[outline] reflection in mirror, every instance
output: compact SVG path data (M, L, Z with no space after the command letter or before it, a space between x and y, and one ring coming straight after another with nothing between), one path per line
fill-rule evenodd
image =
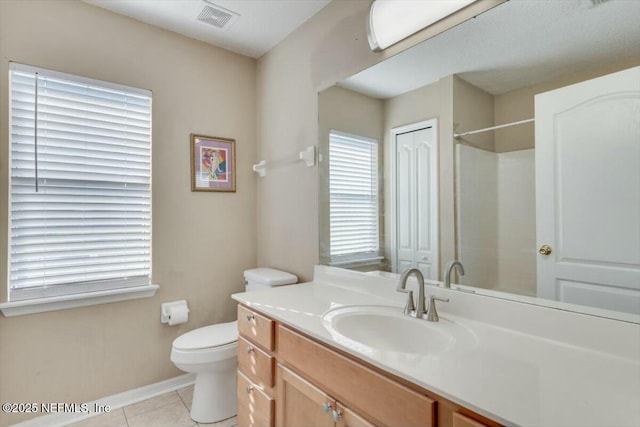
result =
M384 268L381 244L383 240L381 192L381 144L383 116L382 101L365 96L339 87L333 87L319 94L319 103L321 114L319 125L323 143L319 144L319 175L323 196L320 201L320 263L343 267L374 270Z
M462 261L466 274L451 280L481 292L536 303L553 300L546 305L635 321L640 318L640 130L637 112L640 107L638 69L627 77L601 77L640 65L640 31L635 18L640 12L640 2L617 0L594 2L582 0L552 1L524 1L512 0L319 93L319 206L321 263L344 267L398 273L409 267L420 268L427 277L442 281L445 264L454 259ZM353 167L378 178L375 183L359 178L360 190L342 180L342 189L331 184L332 155L329 141L332 132L377 142L378 173L370 172L375 162L361 157ZM352 193L361 201L340 211L338 190ZM332 254L334 242L351 239L352 253ZM367 222L368 239L358 234ZM365 251L356 243L369 242ZM344 225L339 235L335 225Z

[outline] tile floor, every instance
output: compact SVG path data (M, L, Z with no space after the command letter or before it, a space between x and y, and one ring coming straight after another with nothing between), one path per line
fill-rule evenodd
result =
M68 425L68 427L197 427L201 426L212 427L236 427L237 422L235 417L212 424L198 424L190 418L189 413L193 392L193 385L185 388L165 394L121 408L115 409L108 413L95 416L79 422Z

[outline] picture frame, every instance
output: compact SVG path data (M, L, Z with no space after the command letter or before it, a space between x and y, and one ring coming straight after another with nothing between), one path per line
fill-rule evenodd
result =
M208 136L196 134L190 134L191 158L191 191L236 192L236 186L235 139Z

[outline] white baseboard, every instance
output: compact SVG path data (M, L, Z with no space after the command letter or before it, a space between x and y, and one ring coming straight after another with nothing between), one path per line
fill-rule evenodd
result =
M195 383L195 374L185 374L180 376L103 398L87 403L87 408L104 407L107 405L112 410L118 409L159 395L186 387ZM97 415L95 412L80 412L76 413L56 413L37 417L13 425L12 427L61 427Z

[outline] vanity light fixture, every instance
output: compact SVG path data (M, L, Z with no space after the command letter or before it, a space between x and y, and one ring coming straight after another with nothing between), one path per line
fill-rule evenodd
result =
M379 52L412 35L430 26L434 26L433 34L427 37L434 36L507 0L373 0L370 7L367 25L367 33L370 47L374 52ZM463 9L469 11L457 19L450 19L440 24L445 18L463 13ZM435 23L438 23L438 28L435 28Z

